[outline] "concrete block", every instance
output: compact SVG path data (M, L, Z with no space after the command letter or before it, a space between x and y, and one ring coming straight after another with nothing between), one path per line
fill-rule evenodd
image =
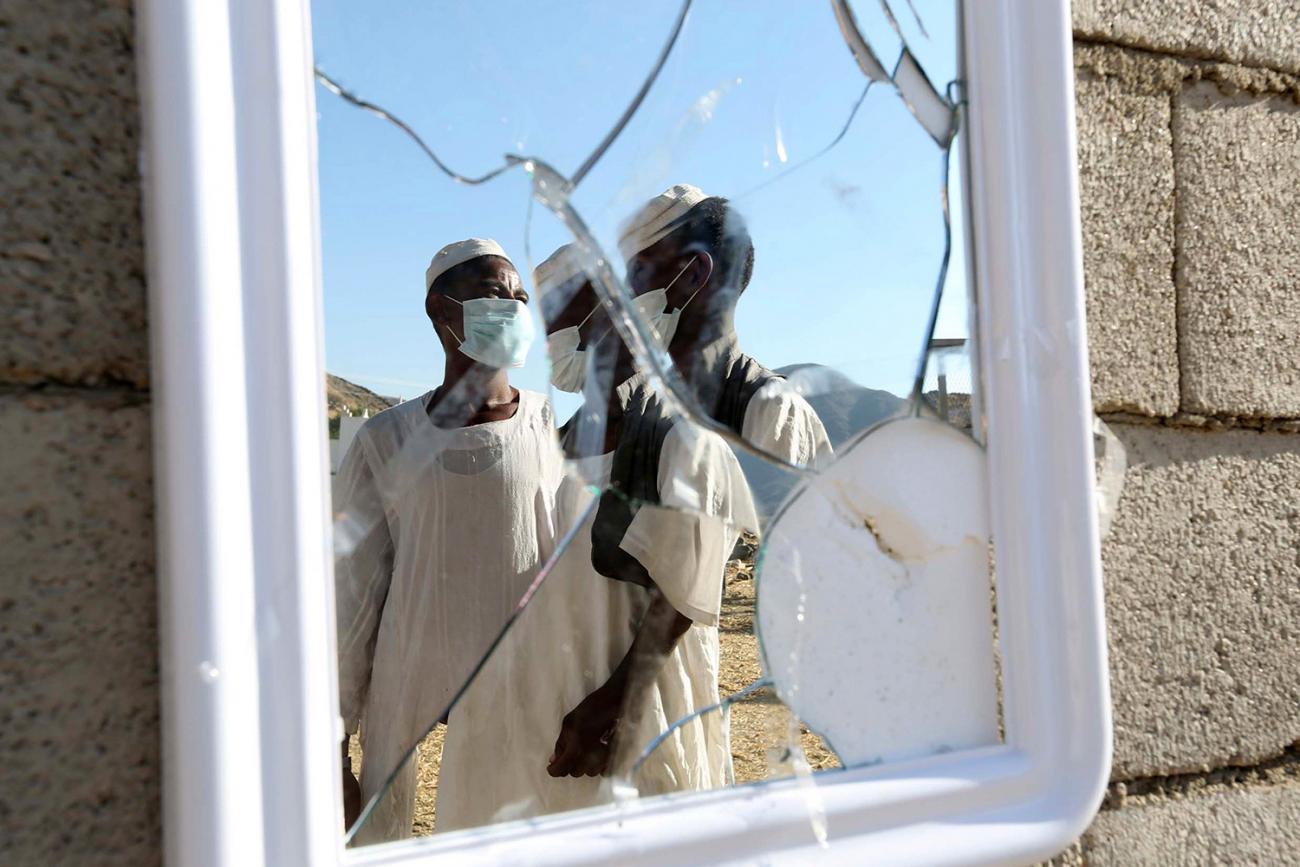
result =
M1300 435L1235 430L1214 432L1161 427L1111 424L1127 450L1128 469L1117 515L1103 549L1115 739L1114 779L1204 771L1222 766L1248 764L1276 755L1300 738L1300 498Z
M1094 404L1100 412L1126 411L1159 416L1170 416L1178 409L1178 373L1175 292L1173 282L1173 231L1174 186L1169 97L1128 92L1118 82L1082 74L1077 84L1078 136L1087 314Z
M1207 2L1203 0L1163 0L1157 3L1146 0L1074 0L1071 6L1075 36L1112 41L1136 47L1206 59L1213 59L1270 67L1289 72L1300 72L1300 19L1292 0L1247 0L1243 2Z
M7 214L0 224L0 353L0 382L92 384L111 380L141 387L148 379L148 346L138 163L139 123L130 3L66 0L55 9L44 3L4 3L0 16L0 76L6 104L0 115L0 196Z
M1156 800L1100 813L1083 838L1084 860L1088 865L1134 867L1176 865L1218 865L1222 864L1291 865L1300 864L1300 785L1286 785L1222 790L1177 800Z
M1266 417L1300 417L1300 259L1297 255L1297 238L1300 234L1300 106L1290 99L1223 95L1211 84L1200 84L1181 94L1174 115L1175 154L1179 202L1177 225L1179 240L1178 281L1183 409L1192 413Z
M149 408L136 400L124 404L122 397L0 395L0 476L7 484L0 511L0 721L0 864L148 864L160 861L158 646L153 539Z

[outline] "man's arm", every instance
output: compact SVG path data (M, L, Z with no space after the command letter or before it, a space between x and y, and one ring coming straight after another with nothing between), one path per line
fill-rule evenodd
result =
M721 602L723 571L740 528L757 528L747 487L733 453L717 436L679 426L664 441L657 481L661 504L642 504L617 547L650 587L651 603L630 648L613 675L566 716L548 770L554 776L608 773L620 719L629 701L650 687L677 643L693 623L716 627Z
M646 683L653 680L681 637L690 628L692 621L677 611L662 593L654 589L652 602L638 629L630 648L605 684L589 695L565 717L547 771L553 777L602 775L607 773L616 745L617 730L628 695L636 693Z

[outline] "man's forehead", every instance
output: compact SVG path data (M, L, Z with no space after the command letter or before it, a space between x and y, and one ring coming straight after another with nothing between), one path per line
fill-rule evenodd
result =
M474 262L478 267L480 279L506 278L518 283L520 278L517 270L511 261L498 256L485 256Z
M673 234L661 239L654 244L636 253L628 263L629 269L652 267L669 261L676 257L680 246L681 239Z
M580 276L543 294L542 298L543 314L549 322L562 321L579 314L583 317L597 305L599 300L592 281L584 276Z
M487 287L495 283L505 283L512 286L520 285L521 280L516 268L509 260L495 256L486 256L464 263L460 268L460 272L456 274L451 290L472 292Z
M457 300L469 300L486 295L500 285L513 292L522 288L523 282L511 261L499 256L482 256L454 266L432 289Z

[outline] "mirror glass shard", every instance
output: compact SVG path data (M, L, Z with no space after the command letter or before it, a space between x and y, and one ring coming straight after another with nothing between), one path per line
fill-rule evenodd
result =
M818 789L822 772L996 743L999 736L978 356L965 258L958 14L948 2L572 4L554 8L508 3L384 9L313 0L332 502L346 839L357 846L587 809L616 810L630 800L774 781L803 793L814 839L829 840Z

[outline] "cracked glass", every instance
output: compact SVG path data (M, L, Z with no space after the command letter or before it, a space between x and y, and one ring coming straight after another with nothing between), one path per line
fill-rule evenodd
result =
M821 773L997 743L999 733L977 354L963 240L959 10L952 2L749 3L370 5L314 0L322 248L346 840L361 845L581 810L618 810L634 799L788 779L806 793L810 833L825 844L832 837L818 805Z

